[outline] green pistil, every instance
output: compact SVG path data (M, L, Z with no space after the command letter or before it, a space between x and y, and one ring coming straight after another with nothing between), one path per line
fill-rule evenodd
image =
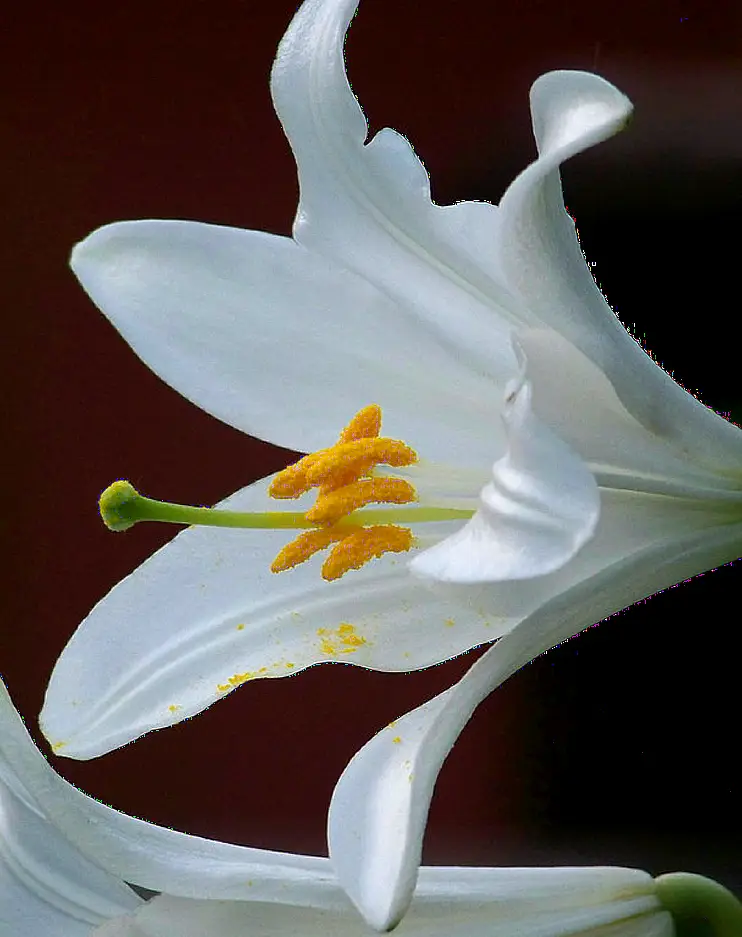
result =
M697 874L679 872L661 875L655 881L657 897L674 919L678 937L740 937L742 933L742 903L728 890L713 880Z
M142 520L189 525L261 529L308 529L318 526L307 521L304 513L285 511L250 513L168 503L144 497L127 481L116 481L103 492L99 501L100 514L107 527L115 531L124 531ZM351 527L395 523L409 524L413 523L468 519L475 513L470 510L446 508L402 506L390 509L364 509L340 521L337 525Z

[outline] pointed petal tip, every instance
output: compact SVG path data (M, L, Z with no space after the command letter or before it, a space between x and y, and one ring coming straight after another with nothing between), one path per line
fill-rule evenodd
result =
M74 245L69 255L69 266L84 286L84 279L86 268L92 263L105 259L112 260L113 256L107 258L104 253L121 234L128 234L131 229L142 228L152 223L146 220L130 220L109 223L95 229Z

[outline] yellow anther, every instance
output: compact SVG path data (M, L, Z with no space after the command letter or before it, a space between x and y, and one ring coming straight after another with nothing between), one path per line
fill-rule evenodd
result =
M304 515L308 523L324 528L303 533L281 550L271 566L272 572L279 572L293 567L334 543L334 547L323 567L322 575L327 579L336 579L349 569L358 568L373 557L386 553L409 550L413 540L410 530L392 525L355 529L349 525L337 527L336 523L359 508L372 503L406 504L417 499L414 487L404 479L372 474L379 463L395 467L407 466L417 461L417 453L402 441L380 436L381 410L377 405L371 405L359 411L342 431L336 444L306 456L276 475L269 488L269 494L275 498L296 498L313 488L318 488L318 496L314 506Z
M305 561L317 552L324 549L332 543L339 541L348 535L347 529L341 530L330 528L307 530L281 549L271 565L271 571L275 573L287 570Z
M414 488L407 480L380 476L361 480L322 495L317 500L315 504L305 515L308 521L315 524L332 524L361 507L370 503L387 503L404 504L416 500L416 493Z
M375 464L386 464L396 467L409 465L417 461L417 453L403 442L385 437L366 438L338 444L317 454L315 460L306 469L306 477L311 486L324 485L331 481L334 474L340 472L346 472L352 468L360 474Z
M359 569L372 558L380 556L388 552L407 552L413 545L413 536L410 529L394 525L377 525L372 527L362 528L347 536L333 548L322 566L322 577L329 582L339 578L351 569Z
M287 467L275 476L268 489L269 496L277 499L296 498L308 491L313 483L308 482L307 477L308 470L321 458L327 450L322 450L305 456L297 462Z
M349 485L368 473L375 463L373 457L364 457L358 459L332 465L328 469L326 464L322 472L315 474L312 478L322 478L317 484L320 496L336 489ZM314 470L318 463L315 464L310 471ZM307 478L314 485L314 480Z
M374 404L366 407L359 411L341 433L338 442L343 443L363 438L375 437L379 435L382 415L380 406Z

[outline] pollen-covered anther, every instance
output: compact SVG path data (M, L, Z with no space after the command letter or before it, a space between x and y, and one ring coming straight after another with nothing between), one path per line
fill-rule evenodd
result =
M276 474L269 486L268 493L274 499L291 499L296 498L308 491L315 483L308 481L308 472L311 468L328 450L321 450L305 456L295 463L288 466Z
M412 531L408 528L392 525L377 525L363 528L343 538L332 550L323 564L321 571L323 579L330 581L336 580L352 569L359 569L372 559L389 552L406 552L410 550L414 541Z
M311 475L310 483L315 484L313 478L322 478L317 484L319 497L354 482L363 476L368 475L375 464L373 458L364 457L358 459L335 465L328 471ZM316 467L316 462L311 471Z
M374 465L385 464L395 467L407 466L417 461L417 453L402 441L385 437L365 438L338 444L317 454L317 458L306 469L307 480L311 486L330 486L338 475L343 476L355 471L357 477L369 470Z
M313 507L304 515L309 523L327 525L332 524L361 507L371 503L384 503L405 504L416 500L417 496L414 488L407 480L380 476L361 480L319 496Z
M358 411L341 433L338 442L344 443L364 438L375 437L379 435L382 416L381 409L378 405L372 404Z
M306 531L282 548L271 565L271 571L275 573L281 572L292 568L307 560L317 552L348 536L347 528L342 530L330 528L320 528Z

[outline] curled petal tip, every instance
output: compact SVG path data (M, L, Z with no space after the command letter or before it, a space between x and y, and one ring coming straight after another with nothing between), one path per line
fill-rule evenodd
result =
M633 110L632 102L611 83L591 72L560 70L543 74L533 84L530 95L534 131L540 154L559 151L566 156L609 138L625 127Z

